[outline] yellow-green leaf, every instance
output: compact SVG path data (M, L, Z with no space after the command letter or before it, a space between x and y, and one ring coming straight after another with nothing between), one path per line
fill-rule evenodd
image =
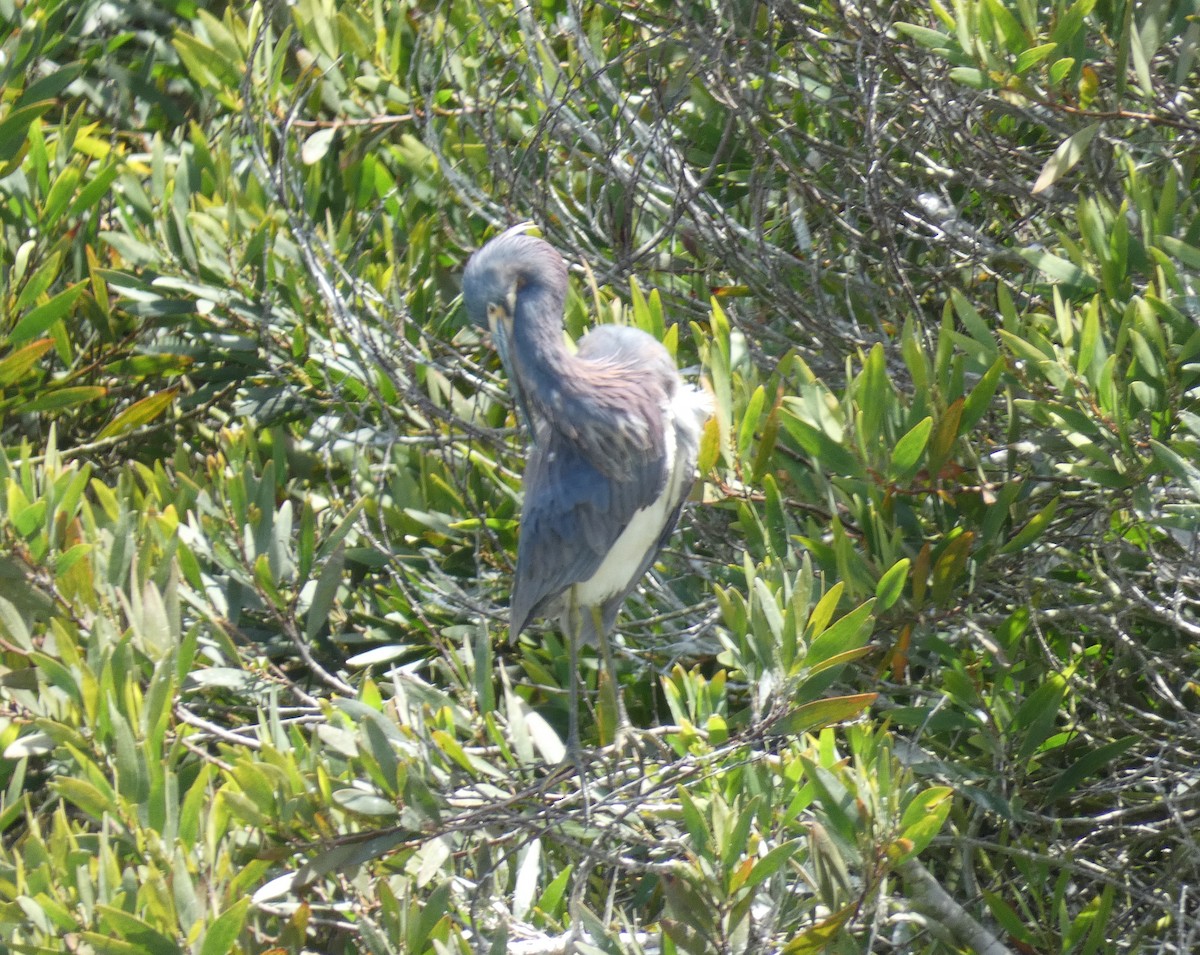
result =
M964 398L957 398L937 420L927 454L927 465L931 476L936 476L949 456L959 435L964 402Z
M30 413L61 409L86 403L104 396L108 392L105 388L98 386L79 386L55 389L45 392L20 407L20 413Z
M200 949L201 955L221 955L226 952L233 951L249 910L251 899L244 897L237 900L209 925L204 935L204 940Z
M902 594L904 585L907 580L911 563L910 559L906 557L899 560L882 576L876 588L877 612L881 613L892 607Z
M179 388L172 388L139 400L126 409L101 430L98 438L103 439L123 434L149 423L160 416L171 404L178 392Z
M943 826L952 807L954 792L950 787L941 786L927 789L916 796L904 809L901 821L901 837L909 842L907 856L917 855L927 847Z
M1086 126L1063 141L1043 167L1031 191L1036 195L1048 188L1078 163L1086 153L1088 147L1100 128L1100 123L1093 123Z
M701 475L707 475L716 464L720 455L721 434L717 416L709 417L705 424L701 438L697 464Z
M786 735L799 735L823 727L855 718L874 702L878 695L874 692L836 697L831 697L804 704L787 714L768 728L768 734L773 736Z
M37 361L43 355L53 346L53 341L47 338L43 338L29 344L0 359L0 387L11 384L22 378Z
M1000 553L1005 554L1016 552L1029 545L1043 532L1055 515L1059 502L1059 497L1057 496L1046 505L1009 541L1001 548Z
M931 593L934 604L944 607L948 605L954 586L958 581L966 566L975 536L973 532L968 531L961 534L949 543L934 565Z

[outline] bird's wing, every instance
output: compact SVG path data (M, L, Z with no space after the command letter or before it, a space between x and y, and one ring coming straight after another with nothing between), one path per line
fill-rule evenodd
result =
M547 426L532 451L526 471L518 560L510 614L512 634L518 634L533 618L559 613L558 600L572 585L588 580L599 568L607 554L637 511L652 504L662 491L666 478L666 459L662 452L631 457L619 480L603 475L573 443Z

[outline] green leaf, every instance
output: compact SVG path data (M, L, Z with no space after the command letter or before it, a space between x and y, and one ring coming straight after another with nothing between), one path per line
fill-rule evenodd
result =
M1022 74L1041 62L1057 49L1058 43L1051 42L1025 49L1017 56L1014 66L1014 73L1018 75Z
M146 749L140 746L127 719L110 700L110 711L108 717L112 727L116 752L114 764L116 784L120 795L136 803L144 802L149 792L149 780L146 762Z
M861 903L856 902L844 907L840 910L824 917L804 929L784 945L780 955L824 955L834 949L839 939L847 937L846 925L860 914Z
M751 477L751 484L759 483L767 472L772 468L780 423L779 419L778 408L774 407L767 414L753 462ZM702 474L707 473L702 470Z
M84 67L83 63L75 62L63 66L39 78L27 86L21 93L15 105L21 107L30 104L38 104L44 101L53 102L63 90L78 78Z
M765 501L765 527L772 552L781 559L786 558L788 553L789 527L788 516L783 497L772 474L765 474L763 480L763 490Z
M990 407L1006 365L1003 357L997 357L964 401L959 429L960 433L967 433L973 430L978 423L986 414Z
M571 865L567 865L547 886L543 891L537 903L537 909L550 918L557 919L562 915L562 902L569 884L571 875L575 868Z
M96 401L107 393L105 388L98 386L80 386L53 389L45 392L19 407L21 414L63 409Z
M1155 458L1179 479L1187 483L1196 497L1200 500L1200 468L1186 460L1172 448L1152 438L1150 442L1151 450Z
M970 531L964 531L950 541L939 556L933 567L933 578L930 592L932 599L936 606L945 607L951 605L954 589L966 567L975 535Z
M928 355L922 335L921 327L913 319L907 319L901 332L901 353L911 378L913 387L919 394L928 390L931 371Z
M1049 80L1052 85L1057 85L1063 82L1073 69L1075 65L1075 60L1071 57L1065 57L1057 60L1051 65L1048 71Z
M1024 736L1017 756L1023 761L1037 752L1050 737L1057 723L1062 703L1068 689L1067 681L1061 673L1051 673L1043 684L1022 703L1013 718L1013 728L1024 731Z
M835 671L849 663L862 658L872 651L872 647L864 645L847 649L813 662L809 665L809 659L805 659L808 676L797 690L796 695L797 699L806 701L824 690L837 675Z
M98 440L120 435L145 425L162 415L174 400L180 390L177 386L139 400L131 405L105 426L98 435Z
M37 270L25 282L11 310L11 314L20 314L34 307L41 296L61 277L63 255L58 252L53 252L45 256ZM23 274L28 263L24 265L18 264L16 271ZM20 251L17 259L21 258Z
M338 789L332 793L333 802L344 810L359 815L371 817L393 817L397 815L397 808L393 802L376 794L354 788Z
M863 370L855 384L855 400L861 419L860 440L865 448L874 450L883 443L882 423L892 395L887 374L886 359L882 345L877 343L871 350L864 363Z
M0 163L6 164L13 160L25 146L30 125L57 104L52 98L13 109L0 122ZM7 172L0 171L0 174L7 175Z
M953 402L937 420L934 428L927 456L927 465L931 477L936 477L949 457L959 436L962 432L961 423L964 399L960 397Z
M952 788L941 786L928 789L921 792L905 807L900 824L900 836L910 843L904 856L909 857L919 855L932 841L941 830L952 808L954 792Z
M1060 498L1057 495L1049 502L1012 538L1000 549L1000 554L1009 554L1023 549L1037 539L1051 522L1056 513Z
M87 543L80 543L72 546L56 557L54 569L56 577L61 580L79 560L93 551L94 545Z
M765 389L760 385L753 392L748 403L740 425L738 439L738 454L740 458L744 458L748 452L765 402Z
M811 640L818 636L826 629L841 598L845 586L842 581L838 581L823 595L810 615L805 628L807 634Z
M1087 149L1100 130L1099 122L1093 122L1060 142L1053 155L1046 162L1033 185L1033 196L1048 189L1072 170L1087 153Z
M142 918L110 905L97 904L96 911L100 917L101 925L109 929L110 933L121 941L136 943L144 955L179 955L182 951L175 941L160 932Z
M242 51L237 38L227 24L204 8L200 8L194 13L203 29L204 34L212 44L214 49L230 64L239 64L242 60Z
M1164 251L1181 262L1189 268L1194 269L1200 269L1200 248L1186 243L1173 236L1163 235L1156 238L1156 244Z
M240 64L235 64L220 55L217 50L193 36L180 31L175 34L172 43L192 78L200 85L218 92L237 89L240 78Z
M991 18L1002 34L1005 48L1008 53L1012 54L1024 49L1027 39L1024 31L1016 19L1000 0L985 0L986 9Z
M47 229L55 224L75 192L81 177L81 172L77 165L69 165L61 171L49 190L41 212L41 226Z
M202 830L202 810L210 804L211 793L209 783L212 770L206 765L202 765L195 780L188 789L179 812L179 839L187 849L193 849Z
M473 634L472 649L473 667L475 694L480 714L491 714L496 708L494 677L494 662L492 638L487 626L481 623L472 629Z
M341 582L345 560L344 547L338 546L324 565L313 592L312 602L305 616L305 630L308 640L313 640L328 621L333 602Z
M902 594L904 586L907 581L911 565L910 559L906 557L899 560L881 577L876 589L876 608L878 613L883 613L896 603Z
M858 474L862 468L854 456L826 433L801 419L790 406L792 399L785 398L783 406L784 413L782 419L785 431L790 434L804 452L827 473L846 475Z
M56 322L65 317L88 285L88 281L79 281L43 304L32 309L18 322L9 335L9 344L16 345L40 335Z
M706 474L714 468L721 456L722 444L722 434L718 418L715 414L707 420L702 433L697 461L697 468L702 475Z
M1137 736L1129 735L1092 749L1059 774L1053 783L1047 790L1044 797L1044 804L1052 804L1063 796L1077 788L1081 783L1103 771L1119 757L1131 749L1139 741Z
M872 615L875 601L870 599L843 616L813 639L810 644L808 653L805 659L805 665L811 667L822 661L832 657L861 647L870 636L874 619Z
M311 885L319 879L331 873L347 874L366 861L380 857L405 842L423 843L424 839L421 833L397 827L379 834L347 842L324 851L301 867L295 874L293 889L299 891Z
M684 788L678 788L677 793L680 800L680 808L684 823L692 842L692 849L702 857L710 856L711 850L712 837L707 823L697 804Z
M87 944L89 950L104 955L157 955L151 950L146 948L140 940L136 942L128 942L110 935L91 931L84 931L78 934L78 939Z
M322 542L317 554L317 560L324 560L337 549L349 533L355 526L360 512L366 504L360 499L349 509L336 526Z
M65 218L69 220L94 207L107 195L113 183L122 170L120 165L113 163L106 166L93 176L91 180L78 192L65 214Z
M455 738L443 730L433 730L430 735L432 740L441 751L462 768L472 773L476 772L479 767L470 757Z
M983 355L987 359L994 360L998 352L996 342L991 329L975 307L959 289L951 289L951 299L955 312L971 339L981 346Z
M1147 17L1147 22L1140 26L1136 23L1131 24L1129 51L1133 60L1134 72L1138 85L1147 100L1153 101L1157 94L1152 74L1151 64L1156 54L1154 39L1157 35L1157 31Z
M647 299L635 277L630 276L630 305L633 315L633 324L657 339L662 340L664 335L664 329L661 302L657 295L657 290L652 289L650 298Z
M758 797L753 797L737 811L736 821L728 833L718 833L718 841L723 844L721 851L721 864L727 870L732 870L739 859L747 853L750 830L760 801Z
M1095 290L1095 281L1078 266L1067 260L1039 249L1028 248L1017 250L1017 254L1053 281L1060 282L1089 293Z
M888 471L888 480L898 484L903 483L912 477L918 469L932 429L933 421L930 416L926 416L897 441L890 460Z
M950 79L976 90L987 89L991 84L987 74L979 69L971 67L954 67L947 73Z
M1001 895L984 889L982 893L989 910L996 921L1004 930L1006 934L1032 948L1037 940L1021 918Z
M1079 913L1071 925L1071 929L1064 938L1064 950L1077 951L1081 955L1093 955L1103 947L1113 935L1113 927L1109 923L1116 892L1114 885L1110 883L1105 885L1099 896L1092 899Z
M802 845L802 840L796 839L775 846L755 862L744 884L744 888L751 888L765 881L778 872Z
M922 46L938 52L948 52L951 48L952 40L948 35L921 25L904 22L897 22L893 25L897 31L910 37Z
M336 127L327 127L316 131L306 138L301 149L301 160L304 165L313 165L321 161L329 151L337 131Z
M820 728L854 719L861 715L879 696L875 692L835 697L829 697L804 704L791 711L765 729L768 736L798 736Z

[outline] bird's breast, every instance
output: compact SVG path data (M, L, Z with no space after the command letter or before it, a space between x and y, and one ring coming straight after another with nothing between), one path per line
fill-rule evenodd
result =
M608 552L600 566L589 579L577 585L578 601L583 606L599 606L612 597L628 592L641 574L644 562L648 554L656 550L666 524L677 504L669 498L673 482L667 481L658 497L649 506L637 510Z
M697 428L692 419L681 418L675 401L661 407L662 421L663 450L662 475L659 492L654 500L634 513L592 576L577 585L580 603L585 606L600 605L610 598L628 592L644 572L647 556L657 552L665 529L688 492L694 479L695 457L691 450L696 444L695 433Z

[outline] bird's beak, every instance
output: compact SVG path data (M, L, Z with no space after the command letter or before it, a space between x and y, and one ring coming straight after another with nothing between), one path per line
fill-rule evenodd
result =
M488 316L488 325L493 345L498 353L502 363L510 380L515 379L509 349L509 333L511 324L493 314Z
M518 415L532 440L536 441L536 432L523 389L521 385L522 380L519 371L515 366L510 350L510 342L511 322L494 316L489 316L489 328L494 346L500 358L507 375L510 389L515 398Z

